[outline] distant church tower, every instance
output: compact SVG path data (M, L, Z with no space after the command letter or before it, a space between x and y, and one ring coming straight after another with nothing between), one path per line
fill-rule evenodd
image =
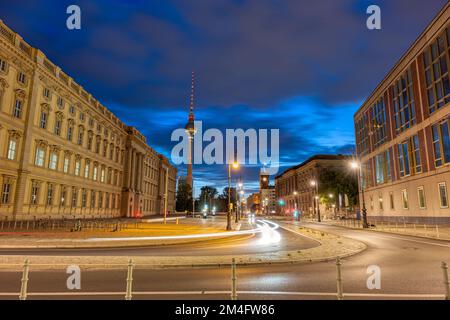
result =
M185 131L189 136L188 161L187 166L187 177L186 181L188 185L193 186L192 166L193 162L193 140L196 130L194 123L194 98L195 78L195 74L196 73L192 72L191 86L190 105L190 109L188 121L185 127Z

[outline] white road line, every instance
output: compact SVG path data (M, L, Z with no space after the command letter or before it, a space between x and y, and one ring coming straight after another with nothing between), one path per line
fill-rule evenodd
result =
M446 247L450 247L450 244L446 244L430 242L426 241L417 240L401 237L392 236L384 234L382 235L376 231L372 232L372 234L373 236L381 238L388 238L397 239L401 240L414 242L432 245ZM334 227L338 227L347 230L351 230L364 231L366 230L358 229L349 229L344 227L336 226L332 226ZM352 236L344 235L346 237L350 237ZM411 237L414 237L412 234ZM440 240L443 241L447 241L445 240ZM321 229L316 229L319 230Z
M442 299L446 296L442 294L406 294L376 293L344 293L344 297L353 297L390 298L419 298ZM244 295L277 295L300 296L337 296L337 292L306 292L262 291L247 291L243 290L241 291L237 291L237 294ZM220 295L224 294L227 295L231 293L230 291L223 290L225 291L144 291L132 292L132 295ZM125 295L125 292L49 292L28 292L27 296L102 296L121 295ZM3 292L5 293L0 292L0 296L18 296L20 293Z
M280 225L281 228L285 230L289 231L296 234L314 241L320 244L320 240L319 242L318 240L303 234L297 231L284 227Z

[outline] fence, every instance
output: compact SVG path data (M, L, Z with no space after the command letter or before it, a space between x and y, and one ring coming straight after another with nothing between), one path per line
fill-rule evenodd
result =
M412 224L393 222L381 222L369 222L369 228L372 230L386 232L396 233L408 235L417 236L440 239L445 240L450 240L450 226L435 225L423 224ZM341 220L326 220L326 222L331 224L349 228L362 229L363 225L361 220L353 219L343 219Z
M26 300L28 296L99 296L104 295L109 296L116 295L123 295L125 300L132 300L134 295L154 295L163 294L167 295L172 294L180 294L180 292L167 292L133 291L133 273L135 266L131 258L128 262L127 266L127 273L125 287L125 292L33 292L28 292L30 265L29 261L27 258L22 267L21 287L19 293L4 293L0 292L0 296L16 296L21 300ZM336 266L336 292L280 292L288 296L300 295L307 296L334 296L338 300L342 300L346 297L391 297L395 298L402 297L417 298L423 296L437 298L443 298L450 301L450 285L448 273L448 266L446 262L442 262L441 266L443 278L444 290L444 294L438 295L402 294L384 294L344 293L344 280L342 276L342 262L338 257L335 264ZM230 300L238 300L238 294L269 294L275 292L261 291L237 291L238 282L237 273L237 266L236 261L233 257L231 264L231 291L215 291L214 294L230 294ZM193 295L200 293L193 291L181 292ZM201 294L206 294L203 290Z
M140 219L138 220L109 219L85 220L57 220L45 219L21 221L22 220L5 220L0 221L0 231L6 232L33 231L96 231L105 232L120 231L130 229L145 229L147 224L148 223ZM167 221L172 221L173 223L178 224L178 218Z

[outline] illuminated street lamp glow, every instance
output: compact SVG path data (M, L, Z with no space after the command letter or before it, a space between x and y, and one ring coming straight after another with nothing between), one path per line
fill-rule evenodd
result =
M316 185L316 181L314 180L313 180L310 182L311 186L315 186Z
M352 169L356 169L360 167L359 166L358 162L354 161L353 160L350 164L350 166Z

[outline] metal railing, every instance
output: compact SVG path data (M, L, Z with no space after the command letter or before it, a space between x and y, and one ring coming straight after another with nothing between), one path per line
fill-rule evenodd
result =
M263 291L253 291L237 290L237 267L236 260L233 258L231 262L231 286L230 291L210 291L209 294L229 294L231 300L237 300L239 294L262 294L279 294L289 296L335 296L337 300L344 300L344 297L385 297L397 298L401 297L405 298L442 298L446 300L450 300L450 285L448 273L448 266L446 262L442 262L441 266L443 278L444 290L444 294L388 294L348 293L344 293L344 280L342 274L342 263L339 257L335 261L336 269L336 292L285 292ZM21 300L25 300L30 296L70 296L74 297L87 296L112 296L123 295L125 300L132 300L134 295L145 295L149 296L160 295L178 295L182 294L195 295L206 295L207 291L175 291L171 292L145 291L133 291L133 271L136 266L131 258L126 265L127 273L125 287L125 292L115 291L117 292L95 292L91 291L87 292L28 292L29 274L31 265L28 258L24 262L22 268L21 286L19 293L9 292L0 292L0 297L5 296L16 296ZM126 266L121 263L120 266ZM36 264L41 266L43 264Z

